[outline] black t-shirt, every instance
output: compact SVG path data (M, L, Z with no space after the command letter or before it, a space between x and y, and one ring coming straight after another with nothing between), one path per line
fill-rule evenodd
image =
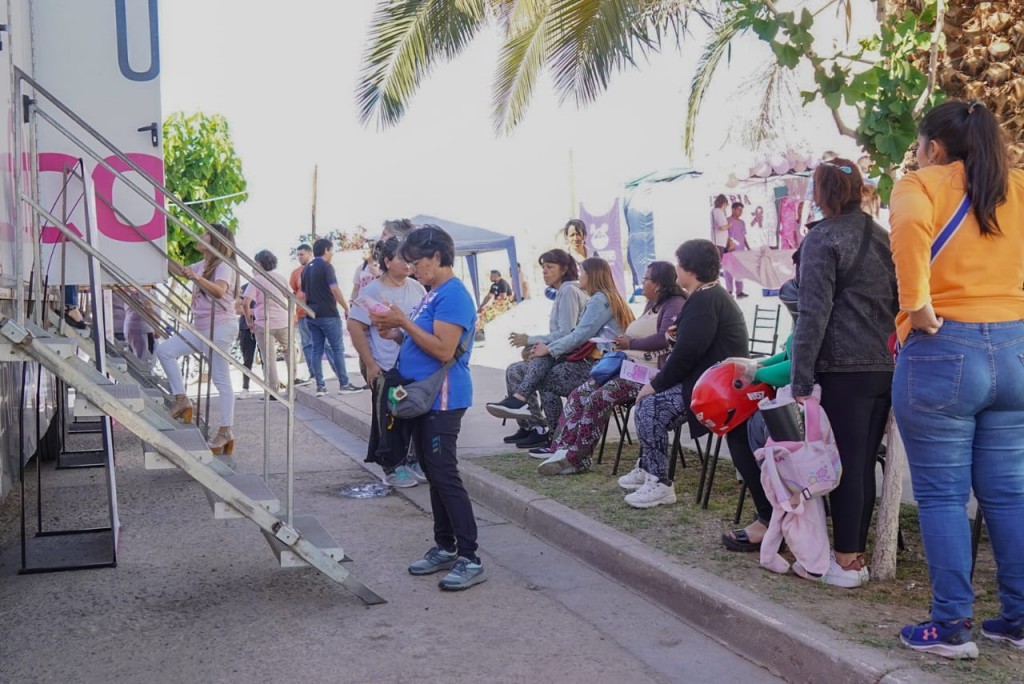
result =
M749 342L745 319L736 302L721 285L716 284L705 290L698 290L691 294L676 320L677 340L662 369L651 383L654 391L663 391L678 384L682 385L684 405L688 409L694 386L703 372L715 364L729 357L749 357ZM707 431L691 414L689 419L692 436L697 437Z
M303 269L301 276L301 285L307 304L314 312L317 318L332 317L339 317L336 300L330 288L338 283L333 266L321 257L317 257Z
M499 281L492 283L489 293L493 298L504 295L505 296L512 296L513 292L509 283L503 279L499 279Z

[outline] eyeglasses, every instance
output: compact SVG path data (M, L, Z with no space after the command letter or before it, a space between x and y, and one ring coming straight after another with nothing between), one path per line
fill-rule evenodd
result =
M850 175L853 171L851 167L847 165L839 165L834 163L830 161L826 161L821 164L837 169L845 174Z

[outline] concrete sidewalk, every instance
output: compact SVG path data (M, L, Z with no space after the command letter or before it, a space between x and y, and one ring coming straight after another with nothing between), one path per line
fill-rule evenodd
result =
M475 402L465 415L459 438L460 468L466 485L475 501L660 605L717 640L790 681L867 682L920 682L941 681L901 659L848 641L832 630L701 570L678 565L673 558L622 533L472 463L474 459L509 452L500 437L516 428L505 426L484 411L483 403L504 397L504 372L492 368L473 366ZM369 434L370 412L369 393L317 397L305 388L298 393L299 401L362 438ZM427 509L426 492L418 488L401 492Z
M375 480L361 465L366 442L306 407L299 407L296 437L296 512L317 515L354 561L346 567L390 602L369 608L313 570L280 570L260 532L246 520L212 520L202 488L179 471L143 471L139 440L119 428L116 433L122 536L117 568L19 576L17 493L0 505L0 682L425 682L612 682L712 684L739 681L755 684L778 684L779 678L684 623L665 610L485 508L477 508L489 581L462 594L439 592L436 577L410 577L405 568L432 544L431 521L418 507L426 506L426 487L374 499L345 499L336 494L342 486ZM101 524L104 497L98 470L46 472L46 525ZM262 472L262 402L238 402L235 462L240 472ZM283 408L271 406L270 483L278 493L284 492Z

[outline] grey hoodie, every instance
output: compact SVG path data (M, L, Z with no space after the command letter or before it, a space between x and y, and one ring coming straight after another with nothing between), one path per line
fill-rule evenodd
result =
M570 333L576 325L589 297L578 285L576 281L562 282L558 290L550 316L549 323L550 332L547 334L528 336L528 344L549 343L561 338Z

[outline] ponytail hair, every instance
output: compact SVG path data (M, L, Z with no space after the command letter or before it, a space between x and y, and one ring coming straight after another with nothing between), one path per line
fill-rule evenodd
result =
M968 194L982 235L993 236L1002 234L996 215L996 208L1006 201L1009 178L1009 157L1003 132L994 115L981 103L976 100L970 103L962 101L948 101L935 107L925 115L918 127L919 134L927 141L933 140L941 144L950 161L961 160L965 166Z

